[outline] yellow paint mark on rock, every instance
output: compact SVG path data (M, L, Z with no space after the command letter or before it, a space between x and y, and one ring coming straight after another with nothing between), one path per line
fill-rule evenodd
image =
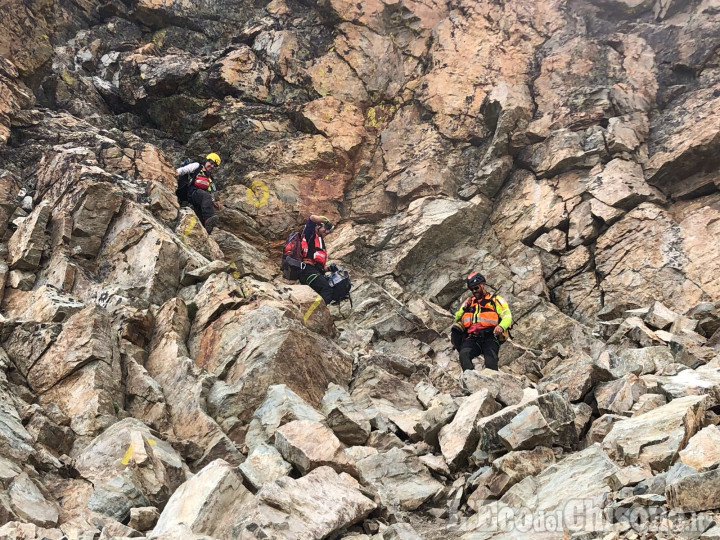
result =
M128 465L128 464L134 453L132 444L130 444L127 450L121 460L121 464L124 465Z
M256 180L251 183L251 186L246 189L247 200L253 205L259 208L267 204L269 197L269 190L266 184L260 180Z
M61 76L67 85L74 87L75 85L75 80L71 74L67 71L62 71Z
M148 438L146 440L150 446L154 446L158 444L157 443L154 439Z
M303 320L303 322L307 322L307 321L318 306L322 301L322 297L318 295L316 299L313 303L308 309L304 315Z
M186 237L193 229L198 221L196 216L191 216L191 217L188 223L183 232L183 233Z
M232 261L229 266L234 269L233 273L232 274L234 278L239 280L241 277L239 271L237 270L237 266L235 261Z

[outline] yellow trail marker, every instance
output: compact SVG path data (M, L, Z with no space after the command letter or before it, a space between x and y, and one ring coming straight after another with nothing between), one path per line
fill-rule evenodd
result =
M239 280L241 277L239 271L237 270L237 266L235 261L232 261L229 266L234 269L234 272L232 274L234 278Z
M132 443L130 443L127 450L123 456L121 460L121 464L127 466L135 454L134 449ZM149 438L145 439L150 446L156 446L157 442L153 439Z
M256 207L259 208L267 204L269 197L269 190L266 184L259 180L254 180L246 190L246 195L249 202Z
M190 219L189 222L185 228L183 232L183 233L186 237L192 230L197 222L197 217L193 215Z
M134 453L133 449L132 444L130 444L126 452L121 460L122 465L128 465L128 464Z
M307 322L307 321L315 310L322 300L322 297L318 295L316 299L313 303L308 309L304 315L303 320L303 322Z

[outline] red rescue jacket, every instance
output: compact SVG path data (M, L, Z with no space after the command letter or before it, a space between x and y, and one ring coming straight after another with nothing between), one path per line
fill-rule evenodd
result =
M212 179L203 167L193 180L193 185L197 188L210 191L215 191L211 189L212 183Z
M314 241L314 247L315 249L311 258L308 257L309 250L309 246L306 238L303 236L301 243L303 258L303 262L320 266L320 268L324 271L327 260L327 254L324 240L316 234Z

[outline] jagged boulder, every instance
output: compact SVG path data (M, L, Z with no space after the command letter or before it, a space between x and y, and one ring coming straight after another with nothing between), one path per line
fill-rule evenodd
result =
M720 429L713 425L709 425L691 437L686 447L679 453L681 462L696 469L701 472L717 468L720 463L720 445L717 444L720 440Z
M669 309L660 302L655 302L650 308L644 319L647 324L659 330L666 330L679 318L678 314Z
M241 45L230 51L217 61L217 78L213 77L210 82L221 91L240 96L249 97L261 101L271 101L270 96L271 90L270 86L271 72L268 66L255 54L251 48L245 45Z
M63 293L53 286L41 285L29 293L21 292L16 289L11 289L6 292L5 300L3 305L9 318L23 319L41 322L63 322L77 312L83 309L85 305L74 297Z
M488 369L484 369L480 371L474 370L468 370L463 372L463 382L466 388L472 393L477 392L484 388L488 389L491 397L504 406L514 405L520 402L523 397L523 386L521 381L515 376L499 371Z
M312 122L315 127L328 138L333 146L347 152L353 152L363 141L367 137L363 114L361 110L352 104L341 101L333 96L326 96L303 105L302 113L303 117Z
M587 327L563 313L554 305L541 300L523 298L521 302L517 302L511 305L514 316L513 339L514 344L533 350L551 350L559 344L564 350L567 356L584 355L597 359L606 347L604 343L594 337ZM501 360L503 353L503 347L501 351Z
M275 447L263 443L257 446L249 453L247 458L239 467L244 478L254 487L259 490L265 483L272 482L281 477L288 475L292 469L292 465L285 460Z
M37 269L42 255L48 244L48 239L45 234L51 210L49 204L41 204L26 218L8 242L9 255L8 262L11 269L35 271Z
M553 391L560 391L566 394L570 401L575 402L582 400L587 393L597 384L604 381L610 381L613 377L610 371L603 366L600 362L583 353L579 353L568 358L557 357L548 363L542 370L544 376L539 385L539 390L544 392Z
M396 412L388 412L387 417L389 421L397 427L399 431L405 434L411 441L416 442L420 440L422 436L417 430L420 421L423 416L424 412L418 409L408 409L408 410Z
M172 431L169 411L163 390L156 380L151 377L144 366L129 354L124 357L123 367L126 372L126 399L125 408L132 417L142 420L154 429L166 433Z
M7 488L7 494L11 510L16 517L26 522L42 527L52 528L58 524L59 516L58 506L53 502L49 501L47 496L27 474L23 472L14 477Z
M408 451L398 448L394 448L384 452L380 452L356 461L356 466L363 482L373 486L379 494L384 506L404 510L415 510L428 500L442 493L444 486L434 478L418 458Z
M689 396L675 399L666 405L659 407L639 416L615 422L603 442L603 447L613 459L624 465L643 463L647 464L655 471L661 472L667 469L676 459L680 450L685 446L687 442L698 430L703 420L708 400L705 396Z
M40 393L45 392L76 371L91 363L100 361L116 368L119 362L119 353L117 340L108 340L106 336L110 334L111 322L109 316L104 310L91 306L79 312L75 316L70 318L49 349L28 368L26 375L29 383L34 390Z
M326 417L328 425L342 442L350 446L361 445L366 442L371 430L370 417L352 398L344 388L331 382L320 405L320 409Z
M643 381L633 374L629 374L624 377L611 382L601 383L596 386L594 395L597 403L598 409L602 414L606 413L625 414L631 411L635 403L639 400L640 396L645 394L647 389Z
M356 374L350 388L350 392L353 399L361 401L370 400L378 410L382 410L390 414L412 409L421 410L421 404L418 400L414 390L414 385L406 380L375 364L369 364L360 369Z
M605 414L593 421L587 432L585 442L587 446L597 443L602 443L603 441L611 430L615 423L619 422L625 419L624 416L613 414Z
M113 332L110 317L106 311L94 305L76 313L66 321L64 327L58 324L45 328L41 325L26 325L16 326L5 343L9 355L32 389L40 394L39 403L57 406L71 421L71 426L75 434L92 438L117 420L117 413L123 402L123 390L121 386L121 365L118 341ZM28 356L27 339L32 343L44 345Z
M129 528L142 532L151 530L156 524L160 514L157 508L152 506L150 507L142 507L132 508L130 512L130 519L128 523Z
M152 180L148 182L148 189L149 207L152 213L161 219L166 222L172 222L178 217L179 205L177 201L177 197L167 188L159 182Z
M611 350L622 351L627 349L642 348L652 348L664 343L657 333L650 329L639 316L631 315L623 321L613 334L607 339L607 344L611 346ZM631 309L628 313L634 313Z
M664 377L658 377L658 384L662 392L670 399L678 398L683 396L704 395L708 395L708 407L712 407L720 403L720 367L703 366L695 370L689 369L681 371L677 375Z
M277 264L268 257L266 252L254 246L230 232L216 227L210 238L219 246L225 260L233 267L233 276L242 277L248 275L264 281L271 281L278 272ZM307 290L307 286L293 288Z
M373 280L359 280L353 282L352 298L355 305L352 311L349 323L344 324L347 333L354 330L365 339L372 336L385 341L392 342L412 336L426 343L438 338L436 319L428 310L415 308L420 314L416 314L408 308L399 305L396 298L386 289ZM393 285L388 280L387 285Z
M255 504L239 513L230 513L237 523L233 529L225 528L226 534L231 530L242 537L247 534L290 537L305 540L327 537L363 519L377 507L376 503L361 493L356 482L344 474L338 474L329 467L319 467L300 479L285 477L264 485L257 495Z
M609 362L610 370L614 377L621 378L628 373L632 373L639 376L641 375L659 372L674 362L674 358L670 348L663 346L653 346L647 347L620 350L617 355L610 355L610 360Z
M147 371L162 387L169 409L171 422L175 435L188 441L188 458L199 464L206 464L219 456L236 463L242 462L241 455L233 443L207 411L207 396L208 388L207 375L202 373L188 356L186 342L190 328L187 306L180 299L174 299L165 303L156 314L156 325L149 344L149 353L145 367Z
M161 439L140 420L128 418L112 425L90 443L75 459L75 467L82 476L93 483L94 491L88 503L89 509L111 516L121 522L129 517L130 509L135 506L163 506L174 492L189 476L189 470L181 458L169 443Z
M205 228L199 216L189 208L180 208L179 213L179 218L175 231L176 235L181 238L183 243L209 261L223 260L224 254L212 237Z
M668 482L665 493L669 506L687 511L699 511L715 509L720 505L720 491L718 491L718 466L720 462L720 455L718 451L718 442L720 438L720 431L716 426L711 425L696 433L690 440L687 446L680 453L681 462L687 467L686 473Z
M85 167L75 173L80 177L75 184L56 203L52 213L52 223L57 244L65 244L73 257L84 259L94 259L97 255L111 220L119 212L123 199L122 191L111 183L112 177L100 168Z
M281 304L263 303L252 303L221 314L201 331L194 334L190 341L190 350L199 366L218 376L222 380L213 389L210 401L218 415L225 418L233 416L246 421L262 400L266 389L275 384L285 384L313 406L319 405L329 383L346 384L351 375L351 360L348 354L327 338L309 331L300 322L286 316L288 308Z
M499 433L502 429L513 421L524 409L536 406L539 410L553 435L553 443L564 447L571 448L577 443L578 436L575 425L575 414L571 405L565 396L557 392L552 392L524 401L517 405L504 408L489 416L478 418L476 428L479 438L477 448L488 453L497 453L506 451L505 444ZM507 435L512 438L506 430Z
M62 530L58 528L51 529L38 526L32 523L16 521L11 521L4 524L0 529L0 534L11 540L23 540L27 538L37 539L48 538L55 540L55 538L62 538L63 534Z
M179 87L190 82L197 74L200 68L200 63L189 55L183 54L167 54L162 58L135 53L128 55L120 62L117 85L121 99L129 105L133 106L144 101L150 97L165 97L177 91Z
M315 409L284 384L270 386L267 390L265 400L255 411L247 433L246 442L250 448L273 440L276 430L286 423L297 420L304 420L314 422L323 422L325 419L322 414Z
M449 466L455 468L463 465L468 456L478 444L478 430L477 425L482 419L490 416L498 410L499 406L492 398L488 389L483 389L469 396L460 404L453 420L441 429L437 439L444 458Z
M188 258L169 234L156 224L155 219L135 205L129 204L120 215L112 223L108 231L104 242L98 254L99 268L107 281L113 284L112 289L124 296L145 298L149 302L161 304L175 295L179 284L180 272Z
M652 121L651 142L656 146L646 166L646 176L650 184L657 186L672 195L680 195L672 177L686 179L700 171L699 162L706 156L710 156L717 147L719 134L717 127L713 122L715 109L714 105L718 98L714 95L712 87L708 87L689 92L674 106L669 108Z
M289 299L302 315L301 321L303 325L313 332L326 337L331 338L336 336L337 332L333 317L330 311L324 303L319 295L309 286L293 286L289 288Z
M541 445L550 444L555 434L548 424L538 407L534 405L526 408L512 419L508 424L498 431L498 435L505 445L508 450L528 450Z
M332 334L334 327L322 324L329 322L327 318L320 318L311 323L304 321L306 314L310 320L315 310L327 310L326 306L315 303L303 312L297 306L280 300L274 292L267 291L261 283L245 278L239 281L229 274L222 273L211 275L195 297L194 302L197 309L190 332L189 351L198 366L217 376L219 380L211 390L210 403L219 418L235 417L246 422L262 401L267 388L275 384L285 384L314 406L319 405L329 383L347 384L351 371L351 357L327 337L308 330L308 326Z
M512 534L512 529L504 529L505 526L513 527L518 524L513 520L501 524L496 518L499 511L510 510L515 507L527 508L533 516L560 509L567 520L563 527L584 527L589 523L596 531L609 526L601 510L605 498L612 490L610 478L619 470L598 445L594 445L547 468L537 476L528 476L508 490L497 503L479 507L479 511L462 525L461 530L465 539L477 538L484 530L487 537L500 533ZM578 499L578 486L582 486L582 497Z
M4 458L14 460L20 463L24 463L36 451L33 447L33 438L22 423L22 420L14 404L12 396L7 385L7 379L4 372L0 372L0 402L2 406L0 410L0 450ZM14 470L13 462L8 462L7 466Z
M425 442L439 448L439 435L441 431L455 416L458 410L458 405L454 399L447 394L439 394L425 404L427 408L421 415L419 422L414 426L414 430Z
M21 109L29 107L33 104L34 100L32 93L28 87L20 81L17 66L9 59L4 54L0 61L0 84L5 90L0 101L0 143L6 143L10 135L10 128L12 117ZM14 6L10 9L24 8L21 3L13 2Z
M345 447L335 436L332 431L321 423L305 420L295 420L280 427L275 433L275 446L282 455L284 459L291 463L304 475L316 468L328 465L339 472L355 473L353 461L344 451Z
M661 406L666 405L668 401L663 395L657 394L644 394L639 397L637 402L632 409L632 416L637 416Z
M657 300L671 308L683 312L683 307L697 304L703 297L703 291L713 294L718 285L712 279L708 280L703 275L712 274L712 263L708 257L707 249L696 242L696 229L706 228L711 211L700 211L678 222L660 207L648 202L639 205L613 226L598 240L596 262L598 271L604 275L603 284L606 303L628 306L626 291L630 286L635 291L632 300L636 305L647 305ZM682 261L682 267L688 277L695 278L692 284L680 278L673 267L678 260ZM658 256L651 258L646 257L649 249ZM696 283L704 283L700 288Z
M720 473L720 469L693 474L689 474L667 485L665 493L669 506L683 512L693 512L716 509L720 506Z
M172 495L165 506L149 538L158 538L165 534L182 535L200 534L225 537L239 517L253 502L253 496L243 485L241 476L232 466L219 459L208 464L194 476L181 485Z
M483 222L488 212L488 204L480 197L468 202L451 200L446 198L425 197L412 201L407 210L380 223L366 243L370 247L383 247L381 251L367 261L375 273L383 275L392 273L398 277L402 283L407 283L411 290L423 290L423 296L434 296L447 284L447 278L441 280L439 271L431 275L424 272L427 261L436 256L436 243L441 236L443 245L454 245L474 235L478 230L478 225Z
M36 443L40 443L48 449L57 452L58 455L70 454L75 440L75 435L71 428L68 427L69 420L54 407L50 406L46 409L36 406L34 411L27 421L26 428ZM40 446L40 454L44 458L45 450Z
M510 488L528 476L535 476L556 462L555 453L548 447L539 446L531 450L513 451L493 461L491 468L481 475L477 480L481 485L472 493L467 503L477 511L480 504L490 499L496 499L500 497Z

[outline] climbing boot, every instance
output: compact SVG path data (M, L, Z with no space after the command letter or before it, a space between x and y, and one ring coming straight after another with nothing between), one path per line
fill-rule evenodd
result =
M204 225L209 235L212 232L214 228L217 224L219 220L218 216L212 216L206 220Z

